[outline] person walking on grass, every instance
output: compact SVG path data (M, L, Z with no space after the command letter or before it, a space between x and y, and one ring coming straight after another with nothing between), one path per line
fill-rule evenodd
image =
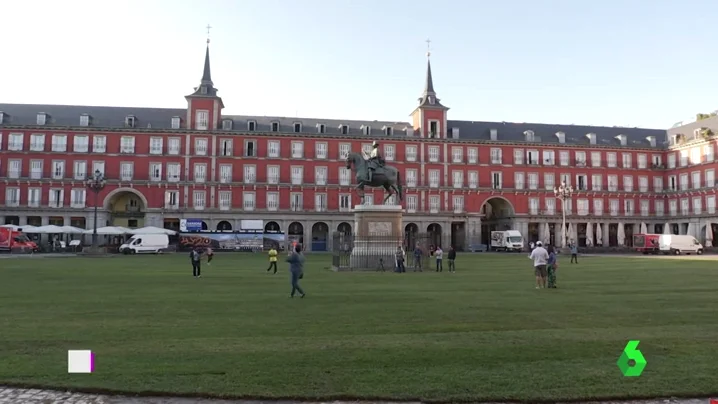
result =
M297 292L299 292L301 298L305 298L305 293L303 289L299 286L299 280L303 278L303 273L304 257L301 253L301 246L296 245L293 252L291 254L287 259L287 261L290 265L290 270L292 290L290 296L292 299Z
M405 261L406 255L404 251L401 246L398 246L396 251L395 252L395 268L396 268L395 272L399 272L400 273L406 272L405 267Z
M571 259L570 263L574 263L578 264L577 253L578 255L578 248L576 243L572 241L570 245L571 255Z
M443 251L440 246L437 246L435 252L434 250L434 254L436 259L436 272L443 272Z
M209 266L211 261L212 261L214 255L213 251L211 247L207 247L205 251L205 252L207 256L207 265Z
M422 272L422 258L423 252L418 243L415 247L414 252L414 258L413 269L415 273L417 271Z
M198 247L194 247L190 252L190 258L193 270L193 277L197 278L201 277L201 253Z
M455 273L455 269L456 251L455 249L452 245L448 253L448 262L449 268L448 268L450 273Z
M556 281L556 273L558 266L558 258L554 246L549 246L548 250L549 256L547 263L548 288L557 288Z
M276 247L272 246L269 251L268 254L269 262L269 266L267 270L267 272L271 271L273 268L273 273L276 274L277 272L277 261L278 251L274 248Z
M536 245L534 249L528 258L533 260L535 277L536 277L536 289L546 288L547 274L547 267L546 267L549 257L547 250L543 247L543 243L539 241Z

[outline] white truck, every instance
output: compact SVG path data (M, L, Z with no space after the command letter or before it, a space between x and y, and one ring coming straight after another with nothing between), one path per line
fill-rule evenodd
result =
M659 235L659 251L665 254L672 254L676 255L685 254L695 254L699 255L703 253L703 245L691 235L664 235Z
M519 252L523 250L524 244L524 240L520 232L516 230L508 230L504 231L491 231L491 240L490 251L514 251Z
M167 234L135 234L125 243L120 246L119 251L126 254L148 253L152 253L156 254L161 253L169 247L169 239Z

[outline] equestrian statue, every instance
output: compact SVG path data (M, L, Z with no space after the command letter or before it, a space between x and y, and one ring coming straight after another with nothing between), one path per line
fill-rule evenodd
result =
M388 194L384 199L383 204L393 195L398 195L397 205L403 200L403 192L400 173L395 167L385 165L385 162L379 152L379 143L375 140L372 145L372 150L368 154L362 150L362 154L351 152L347 155L346 166L347 170L353 168L356 175L357 185L356 189L361 199L361 204L364 204L365 199L364 186L375 187L383 187Z

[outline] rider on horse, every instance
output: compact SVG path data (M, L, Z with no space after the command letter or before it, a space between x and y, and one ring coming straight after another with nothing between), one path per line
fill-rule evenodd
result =
M372 150L368 155L364 151L365 158L368 162L368 177L367 181L371 184L373 176L375 170L380 167L383 167L384 163L384 159L382 157L379 152L379 143L375 140L372 145Z

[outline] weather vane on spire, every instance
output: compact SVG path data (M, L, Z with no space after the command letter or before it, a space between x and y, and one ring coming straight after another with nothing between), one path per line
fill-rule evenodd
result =
M431 55L431 47L430 49L431 44L431 40L429 39L426 40L427 46L427 52L426 54L428 59Z
M207 44L211 43L210 42L210 31L212 27L208 24L206 27L207 31Z

